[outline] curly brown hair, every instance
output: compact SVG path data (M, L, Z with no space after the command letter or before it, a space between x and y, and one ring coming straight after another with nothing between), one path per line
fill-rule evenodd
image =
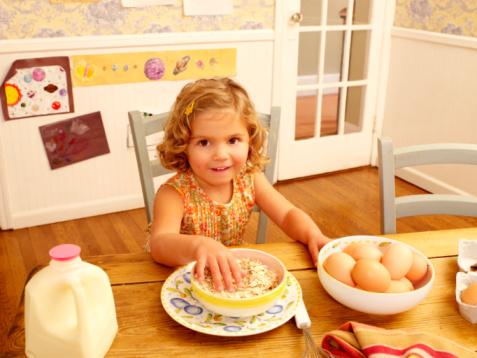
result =
M191 134L191 122L196 114L216 110L232 110L237 113L246 126L249 136L249 150L246 171L251 172L262 170L268 158L263 152L263 147L266 136L266 132L259 120L253 104L244 88L236 82L228 78L219 78L215 79L201 79L184 86L173 105L165 127L163 142L157 146L159 157L163 166L169 170L184 171L190 168L186 153L187 148Z

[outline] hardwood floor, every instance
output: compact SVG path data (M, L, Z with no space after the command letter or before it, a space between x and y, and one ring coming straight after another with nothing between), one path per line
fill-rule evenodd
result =
M0 231L0 338L4 337L16 311L28 274L36 265L49 263L48 251L51 247L61 243L73 243L82 247L82 257L86 258L91 255L132 253L142 251L145 237L146 218L144 208L46 225L14 230ZM312 217L327 236L334 237L362 234L379 234L379 201L377 168L363 167L350 170L283 182L276 183L277 190ZM455 217L438 215L399 219L398 224L398 232L409 232L477 226L477 218ZM422 190L408 183L398 179L396 185L398 195L422 193ZM272 222L268 229L267 240L271 242L289 240ZM257 217L253 216L247 228L245 238L247 242L254 242Z

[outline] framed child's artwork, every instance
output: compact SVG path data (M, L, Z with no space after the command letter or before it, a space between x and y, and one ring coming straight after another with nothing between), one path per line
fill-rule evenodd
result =
M100 112L92 113L57 122L39 127L40 133L51 169L55 169L108 153L110 152Z
M37 116L65 113L74 112L74 104L73 100L71 75L69 61L69 57L50 57L48 58L38 58L17 60L13 62L4 80L0 89L0 101L2 105L3 115L5 120L9 120Z

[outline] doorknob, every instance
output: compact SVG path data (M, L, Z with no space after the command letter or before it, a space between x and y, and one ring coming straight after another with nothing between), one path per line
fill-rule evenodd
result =
M303 14L298 12L297 12L293 14L292 14L290 18L291 21L298 24L299 23L303 20Z

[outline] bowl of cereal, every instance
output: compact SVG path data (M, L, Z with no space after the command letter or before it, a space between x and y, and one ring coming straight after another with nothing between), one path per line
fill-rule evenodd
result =
M245 274L240 287L234 286L235 291L216 291L213 287L210 271L206 268L204 281L200 282L191 275L191 284L193 295L205 308L213 312L227 316L236 317L246 317L256 315L264 312L275 304L273 303L285 292L287 270L283 263L276 257L260 250L244 248L238 248L236 249L231 249L240 267Z

